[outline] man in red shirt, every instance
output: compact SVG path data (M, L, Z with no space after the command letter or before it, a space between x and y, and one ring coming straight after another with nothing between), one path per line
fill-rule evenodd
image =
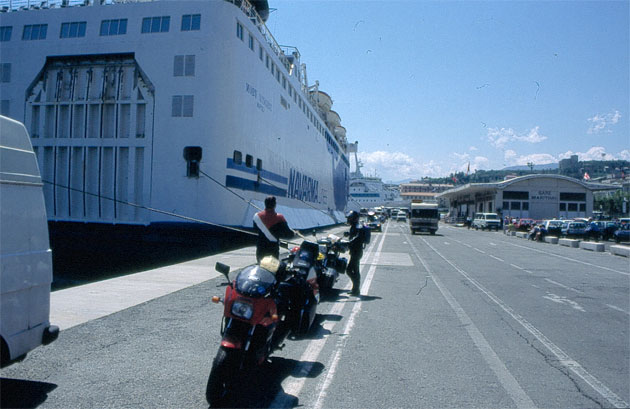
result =
M279 257L279 238L292 238L296 232L290 229L287 222L282 214L276 213L275 209L276 205L276 197L270 196L265 199L265 210L256 213L253 218L254 229L258 232L258 236L256 254L258 264L263 257L270 255L278 259Z

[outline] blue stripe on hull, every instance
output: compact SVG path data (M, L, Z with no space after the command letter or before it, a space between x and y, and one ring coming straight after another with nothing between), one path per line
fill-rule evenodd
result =
M288 180L287 178L275 173L269 171L263 170L259 171L254 167L248 167L244 164L235 164L232 158L227 158L227 169L233 169L255 175L259 173L261 177L270 180L278 182L283 184L287 184Z
M282 189L274 186L258 182L258 181L251 180L228 175L226 178L226 186L229 188L235 188L248 191L252 191L280 197L286 197L287 192L286 189Z

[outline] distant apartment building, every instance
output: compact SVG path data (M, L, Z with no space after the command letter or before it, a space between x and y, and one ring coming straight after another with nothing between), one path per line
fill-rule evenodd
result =
M412 182L400 184L400 195L402 199L406 201L417 200L421 200L424 202L434 202L443 206L447 205L445 200L436 198L438 194L454 187L452 184L439 184L427 183L416 181L417 182Z

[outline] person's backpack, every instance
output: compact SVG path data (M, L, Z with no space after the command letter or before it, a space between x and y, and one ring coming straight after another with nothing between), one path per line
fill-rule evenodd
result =
M368 226L364 225L363 224L360 230L360 233L363 244L365 246L370 243L371 237L371 230Z

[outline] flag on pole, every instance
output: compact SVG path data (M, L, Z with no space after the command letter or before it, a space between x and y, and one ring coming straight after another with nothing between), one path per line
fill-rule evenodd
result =
M585 171L583 178L583 179L587 181L590 180L590 177L588 173L586 172Z
M468 162L467 171L467 176L469 174L470 170L470 162Z

